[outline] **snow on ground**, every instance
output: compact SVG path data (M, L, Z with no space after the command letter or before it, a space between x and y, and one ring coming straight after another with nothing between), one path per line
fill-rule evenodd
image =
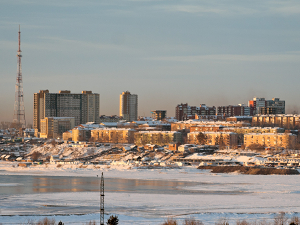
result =
M67 159L75 159L75 158L87 156L93 154L100 153L103 151L108 149L109 147L102 146L100 147L86 147L78 145L73 145L65 143L58 145L54 146L51 144L45 144L40 146L36 146L32 148L29 154L30 155L35 152L38 152L42 154L44 159L48 156L55 155L60 155L60 157L64 157Z
M259 175L223 174L213 174L206 170L198 170L194 167L183 167L179 169L146 169L128 168L121 165L107 165L95 166L91 165L85 168L80 168L67 165L60 167L39 165L27 168L12 167L16 164L14 163L0 161L0 175L13 175L18 174L46 176L63 176L94 177L104 172L104 178L142 179L163 181L168 180L199 182L197 184L180 188L174 187L175 193L157 194L150 191L145 187L144 192L138 193L122 191L105 193L105 205L106 219L112 214L118 215L120 219L120 224L161 224L167 217L171 216L180 220L192 216L201 220L206 224L214 224L219 218L226 217L232 223L238 219L257 220L265 219L272 220L275 215L281 211L286 212L289 217L299 214L300 210L299 196L300 176L294 175L271 175L267 176ZM23 222L27 219L39 219L53 214L57 222L61 220L67 224L82 224L91 220L99 221L99 192L65 192L63 193L45 193L10 195L0 195L0 221L4 224ZM9 184L0 182L1 185L21 185L15 182ZM190 191L190 193L183 192L185 190ZM10 217L2 215L15 215ZM16 215L26 215L21 217Z

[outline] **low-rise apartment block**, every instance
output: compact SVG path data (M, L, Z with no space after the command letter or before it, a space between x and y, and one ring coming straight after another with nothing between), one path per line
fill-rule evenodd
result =
M134 141L134 133L137 132L133 129L127 128L99 128L91 131L91 138L94 142L109 143L133 143Z
M199 121L190 120L186 121L182 121L176 122L171 124L171 131L188 130L190 130L191 127L200 126L209 126L207 127L214 126L233 127L249 127L250 125L249 123L240 121L236 122L220 121ZM194 129L196 129L195 127Z
M206 136L207 139L205 144L208 145L222 145L232 147L237 146L238 142L238 136L236 133L232 132L192 132L187 134L187 142L190 144L201 144L198 139L199 134L202 133Z
M254 144L259 145L266 147L277 148L292 149L296 146L297 136L290 133L249 133L244 135L244 143L245 147L249 147L249 146Z
M142 146L146 144L165 145L169 144L170 143L182 143L182 135L180 132L170 131L141 131L134 134L134 143L138 146Z
M274 127L279 127L289 129L299 129L300 127L300 117L299 113L298 115L286 114L288 115L279 114L281 115L257 115L252 117L252 126L259 126L263 127L267 126Z

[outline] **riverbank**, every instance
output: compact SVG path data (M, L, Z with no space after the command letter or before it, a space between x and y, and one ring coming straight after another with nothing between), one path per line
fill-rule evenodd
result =
M232 173L237 172L242 174L255 175L299 175L299 174L298 170L294 169L287 169L267 168L247 167L243 166L199 166L198 169L203 170L211 170L212 173Z

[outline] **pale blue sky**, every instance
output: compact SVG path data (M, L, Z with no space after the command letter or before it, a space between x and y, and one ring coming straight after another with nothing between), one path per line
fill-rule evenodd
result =
M286 100L287 111L300 110L299 98L300 46L300 1L256 0L188 0L184 1L126 0L115 1L67 0L0 0L0 76L1 80L0 97L1 106L0 110L1 120L12 121L17 63L16 53L18 46L18 25L21 24L22 58L26 120L31 123L33 115L33 93L45 88L53 92L66 89L76 93L86 89L100 94L100 114L118 114L119 94L127 90L139 96L139 115L150 115L151 110L166 109L169 116L174 116L175 106L180 103L195 105L205 103L210 106L244 103L255 96L270 98L277 97Z

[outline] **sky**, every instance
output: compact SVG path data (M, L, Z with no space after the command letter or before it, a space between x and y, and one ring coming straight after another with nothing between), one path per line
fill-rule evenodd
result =
M27 124L33 122L33 94L45 89L55 94L60 90L69 90L73 93L79 93L83 90L89 90L100 94L100 115L119 115L119 95L124 91L129 91L133 94L137 94L139 99L138 114L142 116L151 116L151 110L167 110L167 116L174 116L176 105L182 103L197 106L204 104L211 106L245 104L254 97L264 97L268 99L276 97L286 101L286 112L300 111L298 87L300 83L300 0L294 0L213 0L99 0L63 0L0 0L0 121L12 121L13 117L17 68L18 31L20 25L21 31L22 69L25 107Z

